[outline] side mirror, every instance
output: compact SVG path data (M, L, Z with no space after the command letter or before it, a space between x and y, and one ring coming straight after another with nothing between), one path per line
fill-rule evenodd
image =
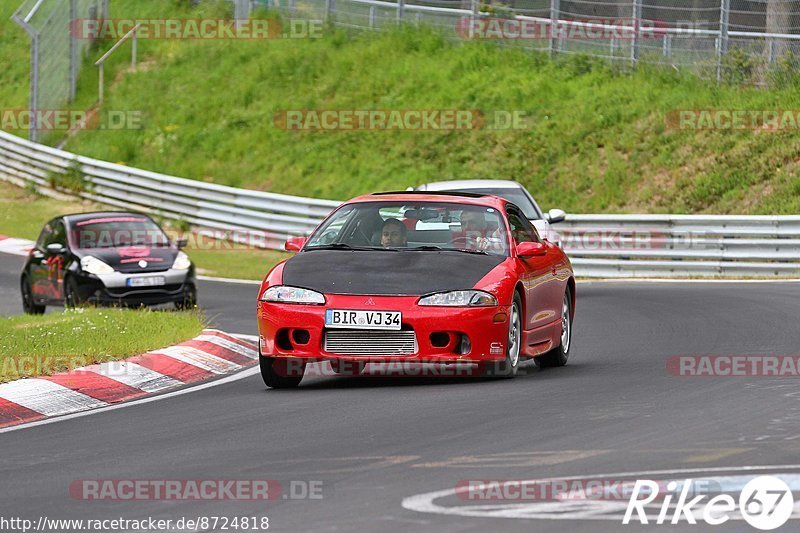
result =
M291 237L286 240L285 245L285 250L288 251L296 252L300 251L306 242L307 238L302 236L296 237Z
M62 244L58 243L52 243L46 246L46 250L49 254L56 255L61 255L66 252L66 248Z
M564 221L566 217L565 211L558 209L550 209L546 216L548 222L552 223L556 223Z
M539 242L523 242L518 244L516 248L517 256L523 258L546 255L547 251L546 244Z
M184 238L182 238L177 240L176 239L175 243L178 249L182 249L186 247L188 244L188 239Z

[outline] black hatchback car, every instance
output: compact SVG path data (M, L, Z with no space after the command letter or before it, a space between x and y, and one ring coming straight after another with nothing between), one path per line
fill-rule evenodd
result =
M194 265L181 249L187 243L183 241L172 242L156 222L146 215L129 212L94 212L57 217L46 224L28 257L21 276L21 289L24 311L30 314L42 314L48 305L60 305L72 307L85 303L128 306L154 305L173 302L177 308L194 307L197 297Z

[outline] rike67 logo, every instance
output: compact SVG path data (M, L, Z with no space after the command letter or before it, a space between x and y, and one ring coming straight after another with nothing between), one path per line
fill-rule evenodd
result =
M685 519L689 524L697 524L698 519L710 525L722 525L738 514L753 527L760 530L773 530L785 524L792 514L794 506L794 500L791 489L783 480L773 476L761 476L747 482L736 499L730 494L718 494L710 498L708 494L699 494L693 488L691 478L681 484L673 480L666 485L666 493L660 493L660 484L651 480L637 480L632 491L622 523L659 524L677 524ZM657 517L653 521L652 506L657 499L661 501ZM646 506L652 510L648 515Z

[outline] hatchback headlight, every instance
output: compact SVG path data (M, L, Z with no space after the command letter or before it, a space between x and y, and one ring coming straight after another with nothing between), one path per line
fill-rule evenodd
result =
M296 287L279 285L271 287L265 290L260 299L265 302L300 304L309 304L318 305L325 304L325 299L324 295L316 291L308 289Z
M178 270L188 270L191 266L191 261L186 253L179 251L173 264L171 268Z
M103 261L93 256L86 256L81 258L80 263L82 270L88 273L97 275L114 273L114 269Z
M494 306L498 305L497 298L493 295L487 292L478 290L459 290L453 291L437 293L422 297L417 303L422 306L459 306L463 307L484 306Z

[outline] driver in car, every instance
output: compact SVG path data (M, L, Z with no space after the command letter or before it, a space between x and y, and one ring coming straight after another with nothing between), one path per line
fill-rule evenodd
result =
M466 246L471 249L484 251L495 246L499 243L499 237L497 229L489 235L489 227L483 212L476 210L463 210L460 217L461 231L463 233Z
M407 228L401 221L395 218L389 218L384 221L381 232L381 245L386 248L391 247L403 247L407 246Z

